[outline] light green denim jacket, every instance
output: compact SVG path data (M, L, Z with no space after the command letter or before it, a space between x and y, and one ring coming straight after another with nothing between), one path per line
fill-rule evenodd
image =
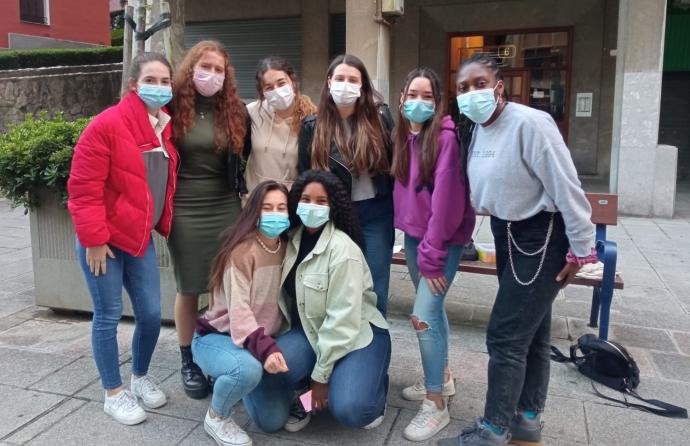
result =
M295 277L296 303L305 334L316 354L316 363L310 377L315 381L328 384L335 363L349 353L369 345L374 336L370 324L388 330L388 324L377 308L372 277L361 250L345 233L337 229L330 221L325 227L314 248L297 267ZM279 306L288 323L284 331L290 330L290 309L283 285L297 258L304 227L300 227L291 236L283 263Z

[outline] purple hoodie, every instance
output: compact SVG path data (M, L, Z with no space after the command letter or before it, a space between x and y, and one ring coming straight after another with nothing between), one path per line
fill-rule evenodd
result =
M410 172L408 184L404 185L396 178L394 188L395 227L403 231L408 235L421 240L418 246L418 267L423 277L436 278L443 275L448 245L465 245L470 239L475 223L475 213L470 203L468 181L461 175L461 165L460 146L455 133L455 126L450 116L445 116L442 121L439 139L439 153L434 172L432 193L426 186L417 193L417 188L420 182L416 143L416 135L409 133L407 148L410 152Z

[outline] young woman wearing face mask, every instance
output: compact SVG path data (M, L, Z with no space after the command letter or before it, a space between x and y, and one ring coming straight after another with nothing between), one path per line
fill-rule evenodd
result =
M395 215L395 227L405 232L405 250L409 272L416 289L416 297L411 319L419 340L424 376L414 385L403 389L403 398L411 400L423 400L421 408L404 431L403 436L410 441L423 441L429 439L450 423L446 399L455 393L454 382L448 370L448 320L444 305L447 291L454 278L464 245L469 241L475 222L475 215L469 201L469 189L461 160L461 151L452 119L442 113L441 85L437 75L430 68L422 67L409 72L400 99L400 114L394 136L393 172L395 177L394 193Z
M190 49L175 73L173 109L174 115L173 125L174 136L180 151L181 161L178 186L175 197L175 210L169 246L177 284L177 293L175 301L175 320L182 361L182 385L187 395L193 398L204 398L208 393L208 382L194 362L190 346L198 313L198 296L206 292L211 262L219 247L221 233L233 223L241 208L239 194L243 188L243 176L240 171L240 157L246 142L248 118L246 110L236 91L234 72L227 53L218 42L203 40Z
M212 293L209 309L197 322L192 347L195 360L204 371L216 379L211 404L206 415L204 425L206 432L220 445L251 445L251 438L231 419L231 408L259 384L263 370L271 374L288 372L285 360L273 337L284 321L278 306L281 272L287 238L281 236L289 227L286 186L274 181L266 181L255 186L235 224L226 231L219 251L212 264L209 287Z
M593 248L594 228L590 220L591 209L582 189L569 152L553 119L547 113L503 100L504 85L495 60L477 54L461 65L457 79L457 99L460 111L475 124L469 149L468 170L472 199L477 211L491 214L491 227L495 242L499 287L487 330L487 344L489 356L488 387L484 416L458 437L441 441L440 445L505 445L509 442L521 445L542 445L540 413L544 410L549 380L551 306L559 290L569 283L583 264L596 261Z
M389 110L373 87L367 71L361 60L351 55L342 55L335 58L329 67L322 91L317 115L305 119L299 141L299 172L309 169L330 170L342 181L351 198L363 232L365 256L373 277L378 309L386 316L391 260L394 237L393 220L392 181L390 174L390 164L392 160L392 146L390 134L394 124Z
M383 418L387 391L391 344L387 323L377 308L372 279L360 247L362 237L346 191L341 182L331 172L311 170L298 176L290 192L288 203L293 229L283 264L280 309L290 322L289 331L277 337L276 341L284 356L289 371L279 374L264 374L260 383L244 400L246 409L259 428L266 432L276 432L288 421L293 392L308 386L311 391L312 410L316 412L328 409L337 420L350 427L371 428L378 426Z
M164 56L156 53L142 53L133 60L129 74L128 91L118 104L99 114L84 131L75 147L68 184L69 197L68 206L75 225L77 257L82 268L93 303L92 344L94 357L105 392L104 411L118 422L128 425L138 424L146 419L146 413L138 402L138 398L148 408L158 408L167 402L166 396L148 374L149 364L159 336L161 315L159 270L152 237L153 228L166 237L170 232L178 159L177 152L171 140L170 117L164 107L171 98L171 68ZM132 373L130 391L123 387L119 369L120 362L117 339L117 326L122 314L122 286L128 291L135 316L135 329L132 341Z
M316 112L316 107L307 96L301 94L296 73L291 65L284 58L272 56L261 60L257 67L256 77L258 100L249 104L247 108L251 121L251 154L244 154L248 158L245 176L248 192L252 190L259 183L268 179L284 183L289 189L298 174L297 167L297 147L298 135L304 118Z

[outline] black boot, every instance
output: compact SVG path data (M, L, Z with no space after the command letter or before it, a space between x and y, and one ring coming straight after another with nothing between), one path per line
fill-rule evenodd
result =
M186 347L180 346L182 362L181 375L183 388L188 397L195 399L204 399L208 394L209 388L207 380L198 365L193 362L191 347Z

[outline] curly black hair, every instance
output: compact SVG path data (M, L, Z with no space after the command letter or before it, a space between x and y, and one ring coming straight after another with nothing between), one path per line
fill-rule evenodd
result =
M298 227L302 223L296 212L299 203L303 192L307 185L314 182L320 183L325 189L328 195L330 210L330 219L334 224L336 228L344 232L365 252L365 247L364 240L358 219L355 213L350 199L350 195L343 184L337 176L330 172L322 170L307 170L298 177L293 184L288 197L288 209L292 228Z

